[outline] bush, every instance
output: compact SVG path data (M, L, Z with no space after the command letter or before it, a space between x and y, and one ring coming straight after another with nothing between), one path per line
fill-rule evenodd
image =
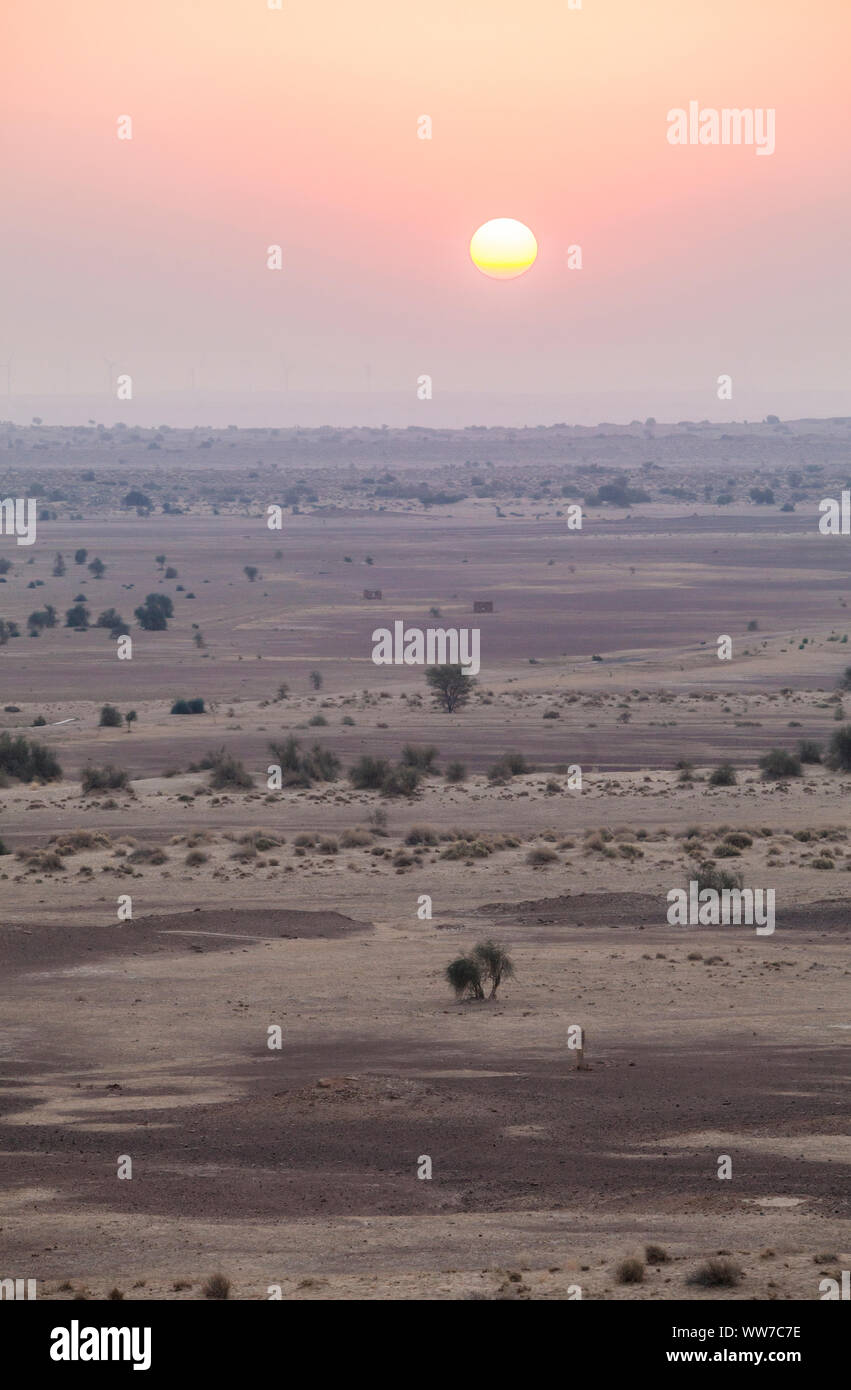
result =
M501 759L488 770L488 778L492 781L506 781L517 775L524 775L530 773L534 770L532 766L526 762L524 755L514 752L506 752Z
M712 786L729 786L736 785L737 779L735 768L728 762L720 765L711 772L708 778L708 784Z
M738 849L748 848L752 846L753 840L751 836L744 832L735 831L725 834L724 839L725 843Z
M667 1251L662 1247L652 1243L645 1246L645 1259L647 1264L658 1265L668 1262L669 1257Z
M253 779L241 761L223 748L207 755L211 771L209 786L216 790L232 789L239 790L247 790L253 787Z
M630 1257L620 1262L615 1270L615 1279L620 1284L635 1284L643 1282L645 1270L645 1265L641 1260L635 1257Z
M402 749L401 760L402 765L414 768L422 775L429 775L435 773L434 762L439 755L439 750L433 746L418 747L408 744Z
M763 780L776 780L802 776L802 769L800 759L796 756L783 749L773 748L760 759L758 765L762 770Z
M308 722L309 726L314 727L323 727L327 726L327 720L321 713L317 713L310 718Z
M821 745L811 740L801 740L798 745L798 758L802 764L819 764L822 760L822 754Z
M697 883L699 892L705 889L710 889L720 892L726 889L742 889L744 880L742 873L719 870L707 863L703 863L693 871L693 876Z
M831 769L846 772L851 771L851 725L847 725L833 733L831 738L826 762Z
M551 849L539 847L531 849L526 856L526 863L535 867L542 867L558 861L558 855Z
M74 628L83 630L88 628L90 615L88 608L84 604L78 603L66 611L65 626L69 628Z
M363 755L350 770L348 776L354 787L360 790L379 790L391 771L390 764L384 759Z
M45 746L20 736L13 738L7 732L0 735L0 773L22 781L38 780L44 782L57 781L62 779L62 769L54 754Z
M299 741L290 735L283 743L270 742L269 748L277 759L282 772L282 785L289 787L310 787L314 781L330 782L336 780L340 770L340 762L336 755L315 743L310 751L301 753Z
M458 1000L465 998L484 999L484 991L482 985L482 969L480 963L471 956L460 955L445 968L445 975Z
M229 1300L231 1286L230 1282L221 1272L211 1276L202 1287L203 1298L214 1300Z
M341 847L346 848L363 847L371 844L373 839L372 832L360 827L347 830L340 836L340 843Z
M465 765L459 761L453 761L447 765L445 776L447 782L455 784L460 783L465 781L467 776L467 770Z
M168 625L167 620L173 616L173 602L169 595L154 593L147 596L144 604L133 610L139 624L144 630L153 631L166 630Z
M192 849L187 854L184 862L187 867L198 867L207 862L209 857L206 853L198 849Z
M116 707L106 703L101 709L99 720L99 727L120 727L123 723L123 717L120 711Z
M399 765L389 771L382 782L380 790L382 796L390 797L399 796L413 796L418 788L420 780L420 774L414 767Z
M192 715L205 713L205 702L203 698L197 697L187 700L182 698L175 700L171 708L170 713L174 715Z
M743 1276L740 1268L732 1260L714 1257L709 1259L688 1277L687 1284L705 1287L735 1287L740 1283Z
M89 765L84 768L81 775L82 793L86 794L108 790L122 790L129 789L129 776L127 772L112 765L106 765L100 768Z
M405 844L413 846L416 845L424 845L433 846L439 844L439 836L431 827L425 826L413 826L405 838Z

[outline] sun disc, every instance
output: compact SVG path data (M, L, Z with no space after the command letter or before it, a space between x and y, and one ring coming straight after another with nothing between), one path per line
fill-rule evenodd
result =
M537 256L537 243L532 231L524 224L511 218L497 218L482 224L475 232L470 243L470 255L473 262L480 271L491 278L504 279L515 278L525 273L533 264Z

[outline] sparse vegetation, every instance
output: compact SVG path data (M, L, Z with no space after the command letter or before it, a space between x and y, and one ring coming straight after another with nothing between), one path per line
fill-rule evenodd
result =
M81 775L82 792L86 795L95 792L119 790L125 790L129 788L130 780L127 771L109 764L101 767L89 765L84 768Z

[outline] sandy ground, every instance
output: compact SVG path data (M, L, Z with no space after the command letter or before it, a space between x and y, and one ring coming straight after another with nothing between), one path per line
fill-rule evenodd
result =
M65 780L0 788L0 1000L0 1276L38 1277L40 1297L202 1298L206 1278L220 1270L242 1298L555 1298L817 1299L819 1280L849 1266L847 1103L849 776L812 763L788 782L761 781L756 758L805 737L826 746L837 726L848 570L843 548L821 544L809 513L654 505L642 517L603 516L580 537L566 537L554 502L500 500L513 517L495 524L493 501L467 502L454 517L361 513L295 515L285 540L266 533L257 583L240 573L258 549L256 515L215 516L186 472L186 517L127 517L90 498L86 523L60 516L29 564L20 550L0 592L0 615L20 622L47 600L62 610L83 588L92 607L125 611L160 585L175 597L177 617L167 633L135 634L133 662L119 663L106 632L57 629L0 648L5 706L0 729L41 739L61 757ZM430 708L420 673L372 666L371 627L398 618L470 625L476 596L494 596L496 613L481 618L487 663L470 706L451 717ZM333 750L347 767L364 752L397 759L405 743L436 745L438 767L463 759L467 781L428 777L412 800L354 791L345 778L304 790L267 791L268 742L290 735ZM668 926L666 897L706 858L776 892L777 930ZM493 1001L456 1003L442 975L452 955L491 935L507 944L517 969ZM254 790L213 791L198 763L217 746L243 760ZM132 789L82 796L78 774L89 763L126 768ZM741 1267L741 1282L714 1290L687 1280L707 1258L720 1254ZM104 580L82 579L69 561L80 533L109 566ZM500 784L485 773L506 749L520 750L536 770ZM139 713L132 732L97 728L105 699ZM619 1283L618 1263L658 1245L639 1284ZM207 715L170 716L172 699L204 695ZM736 786L711 787L706 774L723 759L736 765ZM586 1030L585 1066L566 1045L572 1024ZM734 635L733 662L714 655L718 633ZM154 555L175 563L180 579L165 584ZM379 605L359 598L364 583L384 589ZM73 572L50 576L56 548ZM719 478L733 466L717 440Z

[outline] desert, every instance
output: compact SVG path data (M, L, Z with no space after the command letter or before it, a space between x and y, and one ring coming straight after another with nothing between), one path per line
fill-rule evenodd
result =
M38 499L36 543L20 546L12 524L0 536L0 921L2 1085L0 1200L4 1270L38 1278L40 1299L818 1299L848 1264L848 796L851 786L850 566L842 538L819 531L820 504L848 486L849 419L456 430L0 426L0 497ZM479 632L481 671L449 711L421 665L374 663L373 633L394 626ZM776 928L670 924L667 895L692 883L731 887L775 893ZM455 996L446 967L488 941L504 946L513 968L486 998Z

